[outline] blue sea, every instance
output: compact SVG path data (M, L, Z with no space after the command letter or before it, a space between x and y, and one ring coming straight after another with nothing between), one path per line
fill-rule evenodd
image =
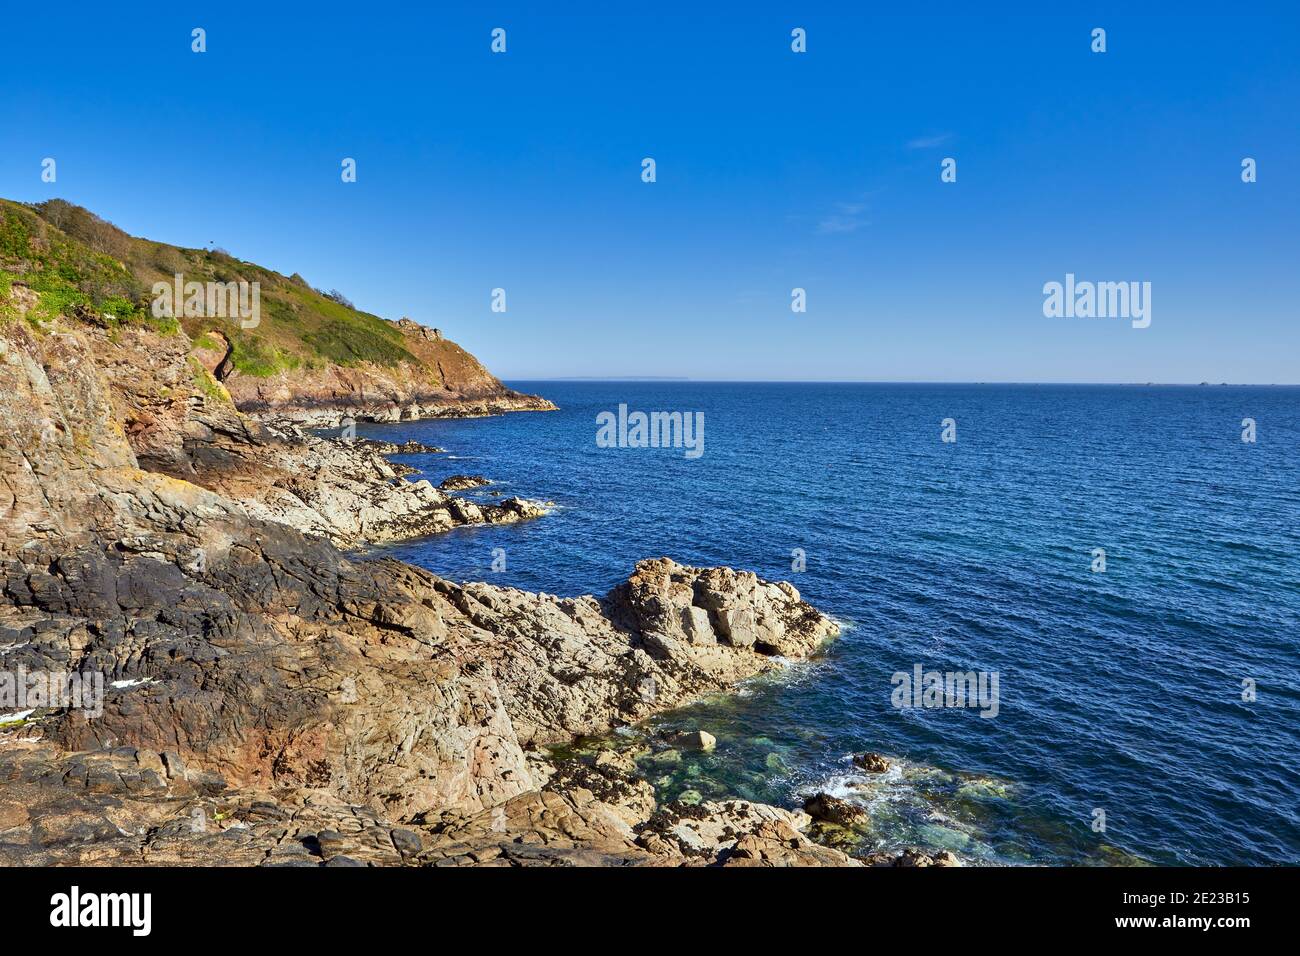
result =
M555 413L364 426L363 435L436 444L448 453L402 457L435 483L454 473L484 474L497 484L466 494L490 502L492 491L554 502L550 516L514 526L469 528L385 550L455 580L482 580L565 595L607 592L642 558L663 555L694 565L732 565L795 584L807 601L843 623L843 634L818 657L624 732L650 745L643 767L664 798L745 797L794 807L821 789L870 807L874 826L854 852L919 844L987 864L1290 864L1300 862L1300 396L1298 388L639 382L511 382L559 404ZM704 455L691 460L678 448L598 448L596 416L622 404L632 410L704 412ZM992 720L969 708L895 708L891 675L923 670L998 672L1000 707ZM712 753L677 753L664 742L667 730L705 729L719 738ZM886 755L894 766L883 776L857 772L848 757L865 749ZM1242 441L1243 419L1255 420L1256 442ZM941 441L944 418L955 422L955 442ZM496 548L505 549L506 570L491 570Z

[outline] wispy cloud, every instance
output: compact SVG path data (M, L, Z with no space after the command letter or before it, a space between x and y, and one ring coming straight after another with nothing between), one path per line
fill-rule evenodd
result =
M854 202L846 203L842 202L836 204L832 211L820 219L817 225L817 233L822 234L838 234L854 232L862 226L868 224L865 214L868 208L865 202Z
M953 134L949 132L934 135L921 137L910 140L907 144L907 149L925 149L937 147L953 139Z

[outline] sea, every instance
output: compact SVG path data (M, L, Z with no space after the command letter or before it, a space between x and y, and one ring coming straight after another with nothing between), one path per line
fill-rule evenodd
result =
M547 517L511 526L471 527L382 549L453 580L479 580L562 595L602 594L626 578L638 560L661 555L695 566L728 565L789 582L843 629L818 655L619 733L645 751L640 763L662 800L751 799L792 807L823 791L868 808L871 826L843 843L851 853L918 847L989 865L1300 864L1300 387L758 383L663 381L509 382L557 403L559 412L360 426L362 436L439 445L446 453L399 456L435 484L451 474L482 474L494 484L462 494L487 502L512 494L553 504ZM683 447L624 447L597 440L602 413L617 416L637 411L703 414L702 454ZM899 691L920 674L975 674L997 701ZM684 729L703 729L718 739L712 752L674 748L670 736ZM859 771L851 757L866 750L886 756L891 768L884 774Z

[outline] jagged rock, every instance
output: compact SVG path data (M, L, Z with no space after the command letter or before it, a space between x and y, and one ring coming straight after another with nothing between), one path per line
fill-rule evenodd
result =
M164 766L167 778L172 780L177 779L185 779L187 775L185 764L178 754L172 751L164 751L161 756L161 760Z
M806 814L741 800L692 804L674 803L660 809L638 828L637 844L657 855L670 858L681 856L685 864L718 863L731 866L784 866L788 865L839 866L860 865L841 852L818 845L801 832L810 822Z
M805 800L804 809L813 819L848 828L863 826L869 823L870 818L868 812L863 808L844 800L822 792Z
M284 522L307 533L318 534L347 547L439 533L462 524L507 523L544 516L546 510L516 498L497 505L481 505L446 494L425 481L403 481L394 466L381 457L372 445L318 438L287 421L277 420L267 426L282 442L256 456L267 461L262 472L268 479L251 486L244 480L245 505L253 516ZM214 490L225 490L229 483L214 486ZM405 454L408 445L394 446Z
M439 485L440 490L451 491L465 490L483 486L490 484L490 480L482 476L466 475L453 475L443 480Z
M427 445L413 439L398 443L368 438L357 438L355 443L371 449L383 455L393 455L432 454L445 453L446 449L434 446Z
M786 591L762 580L752 573L725 568L683 569L666 559L639 562L636 574L618 589L619 601L639 619L641 630L659 635L662 642L691 641L683 622L702 620L690 608L701 609L718 619L718 632L726 636L731 649L744 650L766 656L804 657L811 653L822 640L839 631L837 626L803 602L790 597ZM726 624L740 619L742 610L752 622L753 641L732 638Z
M547 512L545 507L535 502L516 497L503 499L499 506L485 505L480 506L491 523L507 523L518 520L526 520L544 516Z
M854 756L852 764L871 773L885 773L891 768L887 759L881 755L873 752L866 752Z
M863 860L864 864L869 866L916 867L957 867L963 864L952 852L945 850L933 854L914 848L909 848L900 853L895 853L888 851L878 851L867 855Z

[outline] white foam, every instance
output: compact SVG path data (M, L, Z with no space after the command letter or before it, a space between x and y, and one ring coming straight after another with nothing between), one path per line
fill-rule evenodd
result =
M155 683L155 679L151 678L141 678L139 679L120 680L111 682L110 686L115 689L123 689Z

